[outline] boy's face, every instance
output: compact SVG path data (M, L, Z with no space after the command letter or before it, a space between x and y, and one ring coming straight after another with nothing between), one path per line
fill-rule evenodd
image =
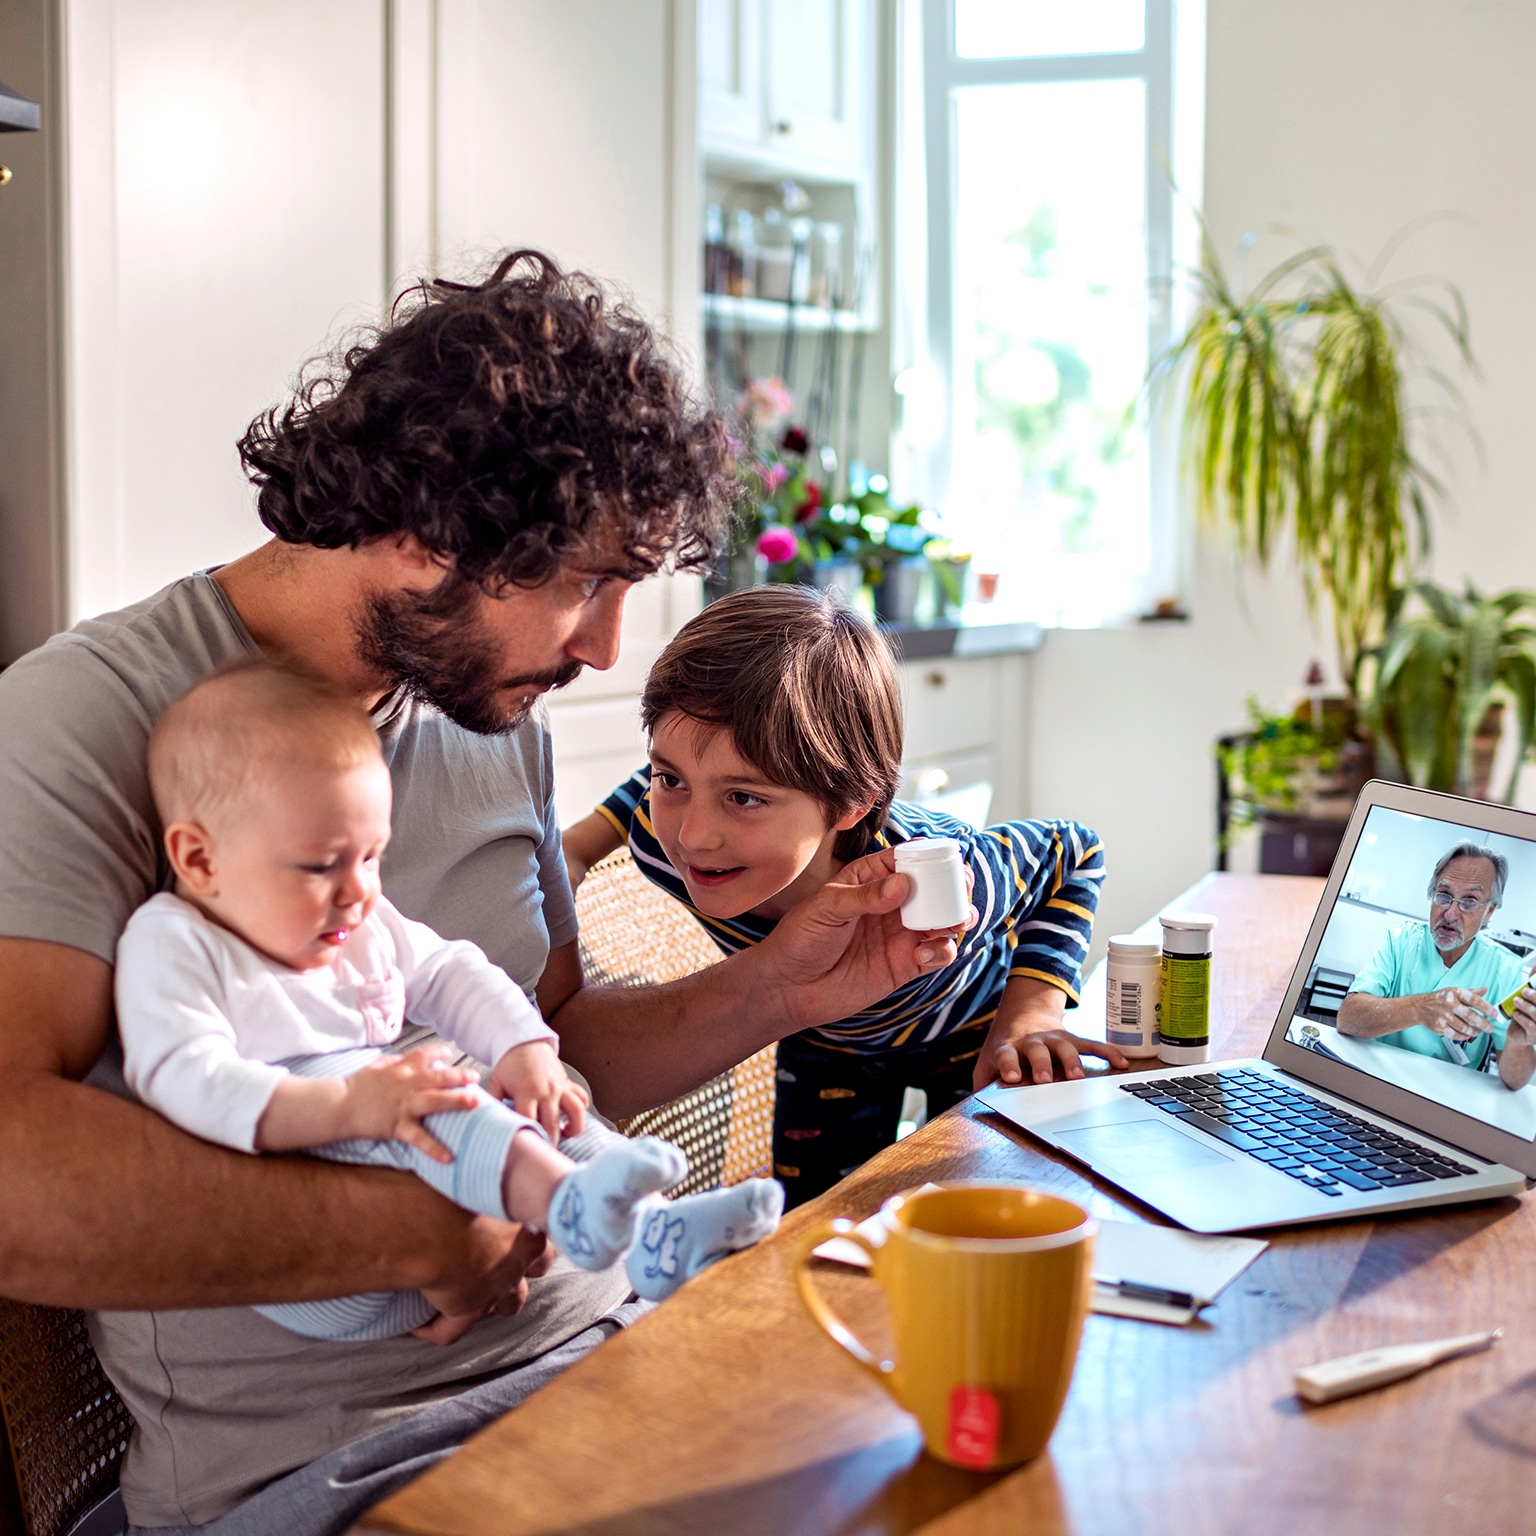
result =
M686 882L692 904L708 915L727 919L749 911L776 919L821 886L836 870L832 849L837 832L855 825L863 813L859 810L832 824L819 803L806 793L772 783L737 753L728 730L707 728L674 711L658 720L652 741L651 809L655 834L670 862Z
M334 961L347 937L371 913L380 895L380 860L390 837L391 781L383 761L372 760L344 770L307 767L270 772L246 801L210 819L214 826L179 824L167 829L167 841L179 878L179 892L194 899L209 915L278 962L299 970L315 969Z

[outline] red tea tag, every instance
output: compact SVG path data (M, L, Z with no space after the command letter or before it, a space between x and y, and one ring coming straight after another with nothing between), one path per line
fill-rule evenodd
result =
M961 1385L953 1388L950 1395L947 1446L948 1458L958 1466L984 1471L993 1464L997 1451L1000 1423L1000 1405L996 1396L985 1387Z

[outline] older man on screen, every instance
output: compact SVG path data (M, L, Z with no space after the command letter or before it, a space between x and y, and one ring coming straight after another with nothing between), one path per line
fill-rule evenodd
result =
M1523 1088L1536 1068L1536 986L1527 985L1527 963L1483 932L1502 900L1509 872L1505 856L1472 842L1461 842L1439 858L1429 884L1430 911L1427 923L1407 923L1389 933L1353 984L1338 1013L1338 1031L1481 1071L1491 1049L1497 1050L1500 1079L1511 1089ZM1498 1006L1517 993L1508 1014Z

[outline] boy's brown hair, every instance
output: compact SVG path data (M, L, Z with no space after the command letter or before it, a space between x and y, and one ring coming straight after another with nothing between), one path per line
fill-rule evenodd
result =
M707 727L727 729L737 752L772 782L813 796L833 822L860 806L872 806L857 825L837 835L833 855L845 862L863 855L870 836L881 827L899 782L903 740L903 715L899 682L888 643L864 618L821 593L802 587L778 585L741 590L716 601L679 631L652 667L641 697L641 723L649 735L663 716L675 711Z

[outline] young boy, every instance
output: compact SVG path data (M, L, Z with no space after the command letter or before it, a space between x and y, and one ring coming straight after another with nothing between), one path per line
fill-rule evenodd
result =
M853 860L916 837L956 837L973 877L974 926L961 935L955 964L909 983L860 1015L779 1042L773 1164L791 1207L820 1193L895 1138L905 1088L920 1088L935 1115L995 1078L1019 1083L1025 1062L1035 1081L1050 1081L1055 1058L1070 1077L1080 1077L1079 1051L1127 1064L1115 1048L1073 1036L1059 1027L1064 1007L1074 1005L1104 869L1095 834L1069 821L1007 823L981 832L950 817L893 799L901 770L902 714L898 679L887 644L863 618L804 588L773 586L740 591L714 603L682 629L655 663L642 694L641 716L651 742L650 762L563 836L574 887L595 861L627 842L641 871L687 906L726 954L762 940L785 913Z
M261 661L216 672L164 712L150 739L148 770L176 888L153 897L131 917L117 949L116 1003L128 1084L142 1100L190 1132L245 1152L308 1150L324 1158L412 1170L462 1207L542 1228L577 1266L600 1270L627 1254L627 1274L638 1293L657 1300L715 1259L774 1230L782 1193L765 1179L667 1203L658 1196L687 1173L682 1152L652 1137L631 1141L586 1120L586 1094L565 1076L552 1032L520 989L472 943L449 941L401 915L381 894L380 865L390 835L391 779L367 715L319 682ZM419 1292L400 1292L260 1307L262 1314L306 1336L362 1341L422 1328L434 1314ZM445 1045L386 1055L408 1018L492 1067L484 1091Z

